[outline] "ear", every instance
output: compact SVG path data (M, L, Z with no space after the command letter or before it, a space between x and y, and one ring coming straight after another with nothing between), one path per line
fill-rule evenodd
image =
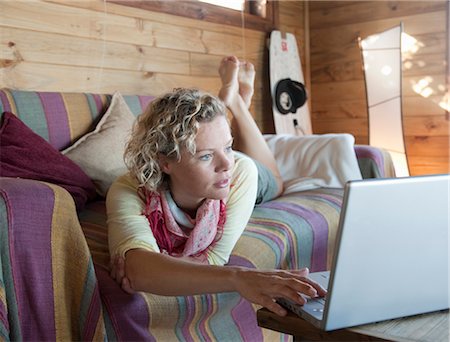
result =
M163 154L160 153L158 156L158 163L161 169L161 171L165 173L166 174L170 175L171 171L171 162L170 162L168 157Z

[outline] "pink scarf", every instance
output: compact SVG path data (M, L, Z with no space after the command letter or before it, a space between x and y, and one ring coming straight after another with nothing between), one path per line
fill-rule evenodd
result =
M208 247L212 246L221 238L226 218L226 207L223 201L217 200L206 199L203 203L197 210L194 228L188 234L183 231L176 221L170 208L164 190L160 193L155 192L151 192L144 190L143 192L146 204L143 213L147 218L156 241L161 251L170 255L179 257L186 256L201 257L205 258Z

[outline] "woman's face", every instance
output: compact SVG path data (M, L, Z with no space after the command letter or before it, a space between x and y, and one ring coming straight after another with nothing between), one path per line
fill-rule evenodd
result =
M197 135L195 140L196 146L196 153L192 156L185 148L181 152L181 161L165 159L162 163L162 168L165 173L169 175L169 184L172 196L179 207L186 210L196 210L204 199L224 199L228 196L234 162L234 157L232 149L232 137L228 123L224 115L219 115L210 122L200 123Z

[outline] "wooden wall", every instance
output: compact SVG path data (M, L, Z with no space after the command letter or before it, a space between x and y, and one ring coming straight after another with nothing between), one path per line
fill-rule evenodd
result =
M268 134L274 131L269 93L268 58L265 32L227 25L218 24L118 5L101 0L0 0L0 87L35 90L109 93L118 90L124 93L160 94L175 87L198 87L217 94L220 84L216 68L223 56L232 54L251 60L257 68L256 91L251 110L260 128ZM404 70L404 105L406 144L412 174L449 172L449 115L436 104L445 92L444 72L445 48L448 37L445 20L446 2L442 1L309 1L278 1L278 28L296 35L311 103L313 129L315 133L348 132L355 135L358 143L367 143L367 114L361 61L356 39L392 27L402 19L406 31L425 45L410 61L414 67ZM432 76L436 91L429 99L418 96L411 88L411 82L416 82L426 76Z
M152 94L157 95L177 87L197 87L217 94L220 84L217 69L222 56L233 55L253 61L257 70L256 88L252 109L257 123L264 132L273 132L274 128L271 114L270 99L264 92L268 91L268 66L266 42L267 33L245 28L218 24L113 4L102 0L20 0L16 1L0 0L0 87L35 90L110 93L118 90L124 93ZM303 21L298 22L292 16L292 9L298 11L303 8L302 3L281 3L279 21L282 26L302 34Z
M358 36L364 37L398 25L401 20L404 24L404 31L419 41L421 46L417 53L405 60L403 66L403 110L406 147L411 174L449 173L449 114L438 105L448 90L445 79L446 71L446 52L449 36L446 20L448 13L448 1L311 1L309 5L311 64L313 130L317 133L338 132L349 132L355 135L358 143L368 143L368 130L365 91L360 52L357 41ZM431 80L432 95L427 98L416 93L413 89L413 85L426 78Z

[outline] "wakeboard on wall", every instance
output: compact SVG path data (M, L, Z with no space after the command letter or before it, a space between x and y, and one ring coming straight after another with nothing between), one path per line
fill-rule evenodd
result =
M272 100L273 116L276 133L280 134L305 135L312 134L312 129L306 89L304 85L304 79L295 36L290 33L283 33L279 31L272 31L270 36L269 49L270 85Z

